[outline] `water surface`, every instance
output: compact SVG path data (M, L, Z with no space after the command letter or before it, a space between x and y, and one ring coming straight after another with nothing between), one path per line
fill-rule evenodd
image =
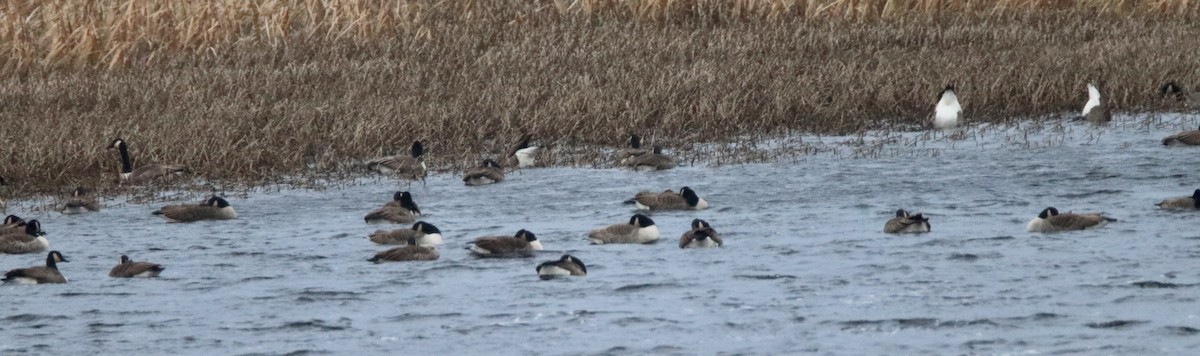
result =
M1162 136L1196 127L1196 116L1170 116L1124 119L1102 129L1074 123L973 126L960 141L922 132L780 139L775 145L817 145L820 155L780 157L771 163L688 167L662 172L564 168L524 170L498 186L464 187L457 176L437 175L411 188L428 221L443 229L447 242L436 262L373 265L364 261L383 249L364 238L379 227L362 224L361 217L407 183L370 177L325 191L267 189L230 199L241 220L170 225L149 214L160 205L107 201L103 212L79 216L29 212L18 204L8 211L43 221L52 244L72 261L59 267L72 282L66 285L0 287L0 353L71 354L100 352L139 354L386 354L709 354L1026 354L1183 354L1200 347L1197 259L1200 213L1156 211L1153 202L1199 189L1198 149L1161 147ZM707 211L653 213L665 238L657 245L588 246L583 237L589 229L626 221L633 211L621 202L640 190L677 189L687 184L713 205ZM462 245L478 235L511 234L522 228L536 232L548 250L534 259L482 260L470 257ZM1026 233L1025 223L1047 205L1066 211L1103 211L1120 220L1098 230L1047 235ZM726 240L725 248L680 251L676 240L694 217L708 219ZM533 273L537 263L556 258L567 251L589 264L588 277L541 281ZM898 207L931 215L933 233L897 237L879 232ZM162 279L121 280L105 276L120 254L167 265ZM45 255L0 256L0 270L41 264Z

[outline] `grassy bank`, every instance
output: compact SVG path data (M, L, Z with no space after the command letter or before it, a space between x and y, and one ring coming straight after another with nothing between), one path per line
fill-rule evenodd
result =
M378 4L361 0L285 0L255 4L235 0L206 2L97 0L0 3L0 50L7 54L0 66L0 143L6 156L0 171L20 195L62 192L77 184L112 188L119 165L116 153L103 150L115 136L127 139L137 162L186 163L196 174L217 182L256 184L287 174L354 174L364 159L404 152L413 139L427 140L432 168L456 170L488 153L497 154L523 131L562 153L584 145L618 146L629 132L641 133L685 156L691 143L745 139L798 132L839 133L924 123L943 84L956 84L968 121L988 121L1078 111L1086 98L1084 83L1103 79L1108 102L1121 112L1170 108L1158 100L1157 87L1171 79L1190 89L1200 84L1199 1L1048 1L685 1L409 1ZM599 152L576 152L553 157L559 165L605 165L607 159Z

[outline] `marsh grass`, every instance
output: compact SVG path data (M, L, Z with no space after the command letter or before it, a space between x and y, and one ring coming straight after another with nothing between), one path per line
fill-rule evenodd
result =
M750 148L766 139L806 133L851 134L868 130L910 130L922 128L941 87L956 84L968 122L1004 122L1012 118L1078 112L1086 98L1086 82L1102 80L1107 102L1121 112L1173 109L1156 95L1158 86L1171 79L1189 89L1200 84L1195 48L1200 48L1199 1L938 1L934 0L744 1L707 0L651 1L397 1L329 0L219 1L0 1L0 74L0 145L5 153L0 173L12 182L14 195L61 194L76 185L94 186L104 193L116 190L117 154L103 149L116 136L127 139L136 163L186 163L204 188L219 190L272 183L343 179L364 174L363 160L405 152L413 139L427 141L429 165L439 171L456 171L499 153L522 133L532 133L556 166L608 167L608 151L589 148L620 146L628 133L638 133L674 152L684 162L725 164L766 160L771 155ZM721 153L695 147L707 142L726 143ZM818 152L821 148L799 146L790 153ZM862 156L882 154L868 149Z

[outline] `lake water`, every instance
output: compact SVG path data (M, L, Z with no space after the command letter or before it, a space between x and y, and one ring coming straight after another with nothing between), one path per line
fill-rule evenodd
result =
M1194 266L1200 254L1200 212L1160 212L1153 204L1163 198L1188 195L1200 186L1199 149L1162 147L1161 137L1197 126L1196 116L1123 117L1100 129L1073 123L974 126L959 141L917 132L855 137L794 137L773 142L779 152L795 144L818 148L819 154L777 157L773 163L686 167L660 172L565 168L523 170L497 186L465 187L458 176L438 174L411 189L427 220L442 229L447 242L438 261L373 265L364 260L387 247L370 244L365 235L381 227L365 225L361 218L407 184L383 178L365 178L325 190L265 189L229 199L242 217L232 221L168 224L149 213L164 203L136 204L110 200L100 213L75 216L28 212L31 202L15 202L8 212L42 220L52 246L72 262L59 265L69 285L0 286L0 353L67 354L96 353L141 354L793 354L1189 354L1200 347L1200 274ZM687 184L713 205L706 211L653 213L664 239L656 245L588 246L583 237L589 229L627 221L634 210L621 202L641 190L678 189ZM470 257L462 245L477 236L512 233L523 228L536 232L547 251L532 259L483 260ZM1102 211L1120 220L1097 230L1043 235L1025 232L1025 223L1048 205L1064 211ZM726 240L725 248L680 251L676 240L696 216L710 221ZM556 258L568 251L588 264L587 277L541 281L533 271L538 263ZM933 233L901 236L882 234L882 225L900 207L931 216ZM129 280L105 276L121 254L167 266L162 278ZM39 265L46 255L0 255L0 270Z

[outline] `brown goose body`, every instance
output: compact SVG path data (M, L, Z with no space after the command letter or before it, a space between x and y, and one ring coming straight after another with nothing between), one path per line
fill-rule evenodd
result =
M1200 130L1191 130L1168 136L1161 141L1164 146L1195 146L1200 145Z
M238 216L236 211L222 198L213 196L201 204L191 205L177 205L165 206L157 211L153 212L154 215L159 215L169 222L191 222L205 220L221 220L236 219Z
M428 172L425 164L423 160L424 152L423 144L419 141L414 141L410 149L410 155L399 155L379 158L368 161L367 164L368 169L384 174L392 174L404 179L417 180L424 180Z
M1055 232L1081 230L1100 227L1111 221L1117 221L1100 213L1059 213L1057 209L1051 207L1046 209L1028 223L1027 228L1028 232Z
M369 240L377 244L390 245L406 244L415 240L414 244L420 246L434 246L443 244L441 232L434 226L422 221L417 223L408 229L400 229L388 231L382 230L376 231L368 236Z
M481 164L481 166L475 167L466 172L463 178L464 184L468 186L475 186L491 184L502 182L505 178L505 173L496 161L490 159L486 159Z
M628 166L629 160L632 158L644 155L650 153L650 150L642 148L642 144L641 137L635 134L631 134L627 141L629 147L618 151L615 156L616 166Z
M62 262L69 262L57 251L51 251L47 257L45 266L15 269L8 271L3 279L5 283L22 284L58 284L67 283L67 278L60 273L57 268L57 263Z
M723 241L717 232L711 226L708 222L700 219L694 219L691 225L691 229L683 234L678 242L681 249L692 248L704 248L719 247L723 246Z
M647 216L642 214L636 214L630 217L628 223L616 224L593 230L588 233L587 240L592 244L602 245L603 244L650 244L655 243L660 239L660 234L657 226L654 221Z
M95 197L87 190L81 187L77 187L72 193L72 196L66 200L61 210L62 214L78 214L88 212L100 211L100 205Z
M398 223L405 224L414 223L420 216L420 210L413 200L410 192L396 192L393 196L393 200L386 203L380 208L369 213L364 217L364 221L369 224L392 223Z
M672 169L676 167L675 160L661 153L662 148L658 146L654 146L653 152L627 158L624 163L632 169L640 171L651 171Z
M17 232L10 232L0 236L0 253L7 254L24 254L44 251L49 248L49 244L38 220L32 220L23 226L23 231Z
M113 267L110 271L108 275L114 278L145 278L158 277L165 268L158 264L146 262L135 262L125 255L121 255L119 264Z
M119 151L122 166L119 172L119 176L122 183L135 184L142 184L158 180L164 178L182 174L188 171L186 165L176 164L148 164L135 168L133 167L132 163L126 142L121 137L113 140L108 149L115 149Z
M1185 197L1170 198L1159 202L1156 205L1162 209L1182 209L1195 210L1200 209L1200 188L1194 191L1193 196Z
M903 209L896 211L896 216L890 219L885 223L884 232L892 234L903 233L920 233L929 232L931 227L927 218L920 214L911 214Z
M531 257L537 251L542 250L542 246L533 233L522 229L513 236L509 237L503 236L489 236L478 238L471 243L468 247L472 254L478 257L498 258Z
M440 257L438 252L432 247L412 245L394 248L378 253L367 261L376 263L413 261L429 261L436 260Z
M678 194L670 190L662 192L641 192L636 194L634 198L626 201L627 204L635 204L639 210L700 210L708 208L709 204L705 200L701 198L689 187L683 187Z
M537 266L536 271L541 279L548 279L560 276L586 276L587 272L586 265L580 260L570 255L564 254L559 260L543 262Z

